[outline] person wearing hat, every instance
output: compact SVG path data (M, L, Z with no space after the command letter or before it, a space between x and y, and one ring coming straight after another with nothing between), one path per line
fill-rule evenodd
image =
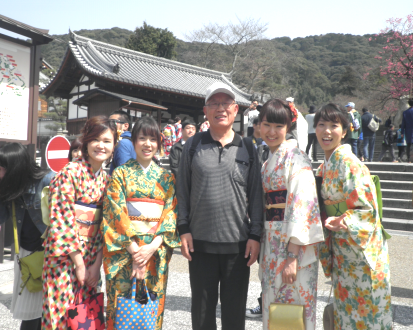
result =
M309 155L309 152L312 144L312 160L313 162L317 162L317 152L316 150L317 140L314 127L313 128L315 113L315 106L311 105L309 110L309 114L307 114L305 118L308 124L308 143L306 149L306 154Z
M296 141L297 139L298 147L304 152L308 142L308 125L305 119L301 113L295 106L294 102L294 98L290 97L289 96L286 100L291 110L297 114L297 122L295 130L291 130L291 133Z
M189 273L192 296L191 315L193 329L217 329L216 320L216 309L219 295L221 306L222 329L245 329L245 313L249 281L250 267L257 259L260 246L260 238L263 226L263 198L260 169L260 164L256 150L250 143L231 129L239 109L235 101L235 95L229 86L221 82L216 82L207 89L205 101L204 112L210 124L210 129L206 132L198 133L187 141L183 148L177 181L178 217L177 224L182 244L181 249L182 254L189 262Z
M350 144L353 154L358 155L358 141L361 130L361 126L362 122L360 114L354 109L356 105L352 102L350 102L345 106L349 115L349 119L350 125L348 132L347 144Z

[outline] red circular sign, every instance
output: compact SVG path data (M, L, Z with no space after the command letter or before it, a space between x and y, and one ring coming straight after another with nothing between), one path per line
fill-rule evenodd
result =
M69 162L68 155L70 147L70 143L69 143L68 139L63 136L54 136L48 143L45 154L48 167L53 171L57 173Z

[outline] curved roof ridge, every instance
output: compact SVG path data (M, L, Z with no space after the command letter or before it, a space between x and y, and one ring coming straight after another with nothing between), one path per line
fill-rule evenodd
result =
M116 74L117 73L119 72L119 63L114 64L106 60L99 52L94 46L91 41L88 41L87 44L91 51L91 54L95 61L106 70Z
M219 76L223 75L225 76L229 76L229 73L226 73L214 70L193 65L177 61L159 57L141 52L129 49L100 41L95 40L79 35L75 34L74 32L70 31L73 36L77 44L78 41L87 43L90 42L93 44L99 44L100 47L105 47L111 49L115 49L120 52L143 58L154 61L161 64L167 64L183 68L187 68L189 70L193 70L197 72L204 72L207 74Z

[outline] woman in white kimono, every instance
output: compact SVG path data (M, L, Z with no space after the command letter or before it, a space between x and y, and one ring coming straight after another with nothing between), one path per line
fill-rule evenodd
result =
M260 271L262 281L263 299L263 329L269 329L269 305L274 302L305 305L305 329L315 329L316 317L317 284L318 268L318 243L324 240L314 177L310 160L306 154L298 148L296 139L286 140L286 134L292 129L295 124L297 117L283 101L278 99L274 99L267 102L263 107L259 116L260 122L261 136L270 149L270 157L262 167L262 178L265 197L266 216L265 229L261 238Z

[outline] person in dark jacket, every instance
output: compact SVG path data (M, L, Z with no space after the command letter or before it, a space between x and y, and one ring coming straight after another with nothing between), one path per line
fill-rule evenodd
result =
M176 143L172 146L169 157L171 170L175 177L177 179L179 165L183 147L186 141L196 133L196 123L190 120L186 120L182 125L182 139L181 139Z
M389 129L385 131L382 145L382 149L379 158L379 162L382 162L382 160L384 156L387 151L390 151L392 162L396 162L393 147L393 143L395 143L397 139L397 133L394 129L394 125L390 123L390 127Z
M23 258L35 251L42 250L43 239L41 237L47 227L43 222L41 208L41 194L44 187L48 186L55 173L47 170L43 170L35 164L34 157L30 155L24 146L19 143L13 143L3 146L0 150L0 225L10 229L13 229L12 208L14 203L19 247L19 257ZM41 326L42 306L42 291L31 293L25 286L20 294L22 282L17 253L14 262L14 280L12 301L10 309L14 319L22 320L20 330L40 330Z
M411 163L410 156L410 151L411 145L413 142L413 99L409 99L408 102L410 108L404 111L403 113L403 117L401 131L402 137L404 137L406 141L407 149L406 147L407 162Z
M367 107L363 107L365 108L362 108L363 115L361 116L362 124L363 141L364 147L364 155L365 161L372 162L374 155L374 151L375 145L376 135L375 131L371 130L368 126L372 119L377 122L381 124L382 120L376 116L370 113Z
M110 176L114 169L123 164L127 162L130 158L136 159L136 153L131 140L131 132L129 131L131 127L131 120L129 115L126 111L119 110L112 113L109 118L110 121L115 123L117 127L118 134L121 133L118 137L118 143L115 148L109 172Z

